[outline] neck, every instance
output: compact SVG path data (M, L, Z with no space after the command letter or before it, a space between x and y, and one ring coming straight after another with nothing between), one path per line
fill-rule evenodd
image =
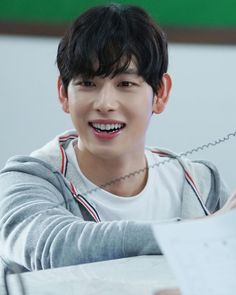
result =
M141 192L144 187L146 183L148 174L146 168L146 161L144 151L135 153L136 152L132 152L132 155L123 155L119 157L110 159L100 158L91 154L86 151L80 150L76 145L75 150L76 154L78 163L83 174L93 183L98 186L102 186L104 190L116 195L124 197L134 196ZM140 173L134 173L132 172L139 171L140 169Z

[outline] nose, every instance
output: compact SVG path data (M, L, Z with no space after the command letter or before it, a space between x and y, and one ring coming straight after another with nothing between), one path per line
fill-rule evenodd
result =
M99 112L109 112L116 111L118 107L117 93L116 92L112 85L108 83L105 83L101 88L99 92L97 93L97 97L95 97L94 105L94 109Z

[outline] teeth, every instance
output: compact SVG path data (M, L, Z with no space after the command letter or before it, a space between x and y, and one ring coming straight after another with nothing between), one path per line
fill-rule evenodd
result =
M104 130L108 131L111 130L118 129L122 128L124 124L119 123L113 124L106 124L92 123L91 125L95 128L103 131Z

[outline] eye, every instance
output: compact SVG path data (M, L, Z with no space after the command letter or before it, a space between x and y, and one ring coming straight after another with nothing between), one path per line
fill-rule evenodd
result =
M118 86L121 87L130 87L136 85L135 83L128 81L123 81L119 83Z
M93 81L85 80L83 81L78 81L76 84L83 87L95 87L96 86L94 82Z

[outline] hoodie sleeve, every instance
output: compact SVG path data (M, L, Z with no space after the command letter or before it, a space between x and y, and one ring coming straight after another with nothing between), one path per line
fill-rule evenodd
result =
M25 160L20 163L14 162L2 171L0 177L0 255L5 262L19 266L26 271L44 269L119 258L141 255L152 254L160 254L160 250L156 242L152 232L151 223L145 222L120 221L95 223L90 221L84 221L82 216L76 216L69 211L68 195L66 200L65 195L71 194L68 188L63 183L63 179L59 174L53 173L47 168L36 162L31 164Z
M225 183L221 177L215 165L210 162L206 161L191 161L185 158L184 162L182 159L182 164L189 173L194 181L199 192L202 200L209 212L213 213L223 207L230 195L229 190ZM182 210L182 219L188 219L194 217L193 213L196 217L200 217L205 215L193 191L186 180L183 191Z
M222 208L230 196L230 191L225 182L220 175L219 171L213 163L206 161L198 161L197 163L204 166L206 170L208 170L210 175L209 186L209 190L205 203L210 212L213 213ZM202 183L202 186L206 186L206 184Z

